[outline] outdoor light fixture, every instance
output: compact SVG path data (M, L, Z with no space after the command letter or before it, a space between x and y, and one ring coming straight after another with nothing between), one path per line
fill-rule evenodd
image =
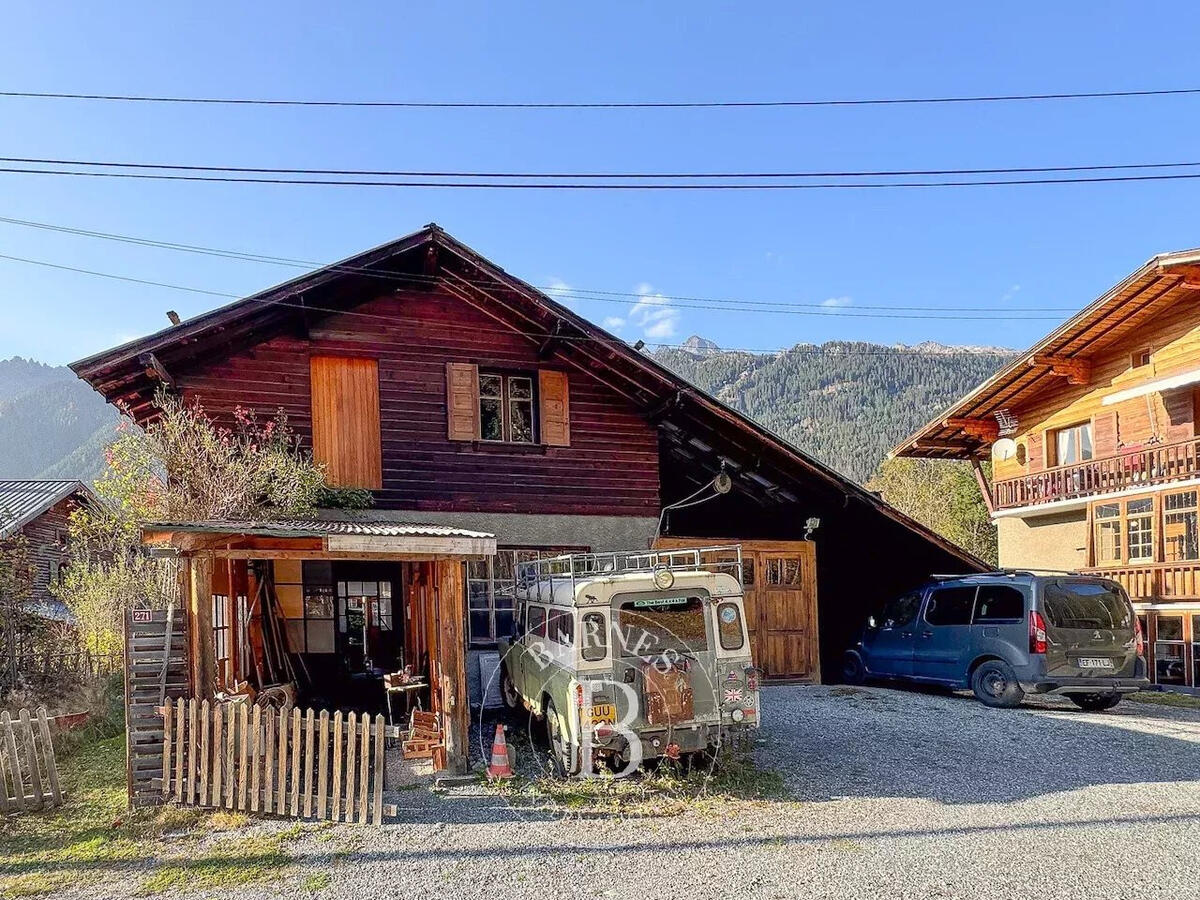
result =
M810 540L812 535L820 526L820 517L808 517L805 522L805 527L804 540Z

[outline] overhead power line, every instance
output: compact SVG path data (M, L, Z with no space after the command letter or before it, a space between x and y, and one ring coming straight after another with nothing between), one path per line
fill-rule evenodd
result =
M164 174L126 171L95 171L2 167L0 173L192 182L361 187L478 189L565 191L786 191L799 190L928 188L1101 183L1190 180L1200 178L1200 173L1094 176L1074 178L992 179L963 181L754 183L662 183L656 182L622 183L450 181L415 180L309 179L280 177L260 178L231 175Z
M748 171L740 172L543 172L302 168L153 163L126 161L106 161L79 159L0 157L0 162L29 165L175 171L186 172L320 176L482 179L486 178L559 180L564 179L596 180L615 179L741 179L864 178L929 176L960 176L1180 169L1200 167L1200 161L1011 167L874 170Z
M117 94L29 91L0 91L0 97L25 99L204 105L348 108L561 110L799 108L1028 102L1178 96L1199 94L1200 88L1160 88L1098 91L962 95L913 97L803 99L660 100L534 101L468 100L398 100L214 97L141 94Z
M425 280L436 283L439 277L382 271L374 268L344 264L329 264L317 261L144 238L1 216L0 223L155 248L305 269L330 269L342 273L360 275L382 280L411 282ZM621 303L654 302L719 304L723 308L754 310L761 307L783 309L823 309L835 312L825 303L808 303L791 301L675 295L658 292L601 290L563 285L543 285L535 289L559 298ZM855 310L988 313L998 311L994 305L984 306L856 305ZM1048 312L1067 313L1076 311L1075 307L1021 307L1008 310L1009 316L1025 318L1028 312ZM485 285L489 283L475 280L474 284Z
M932 320L967 321L1019 321L1040 320L1059 321L1061 316L994 315L922 314L863 312L828 309L821 311L810 309L755 309L735 308L719 305L709 305L671 302L668 308L679 309L702 309L727 312L807 316L812 317L841 318ZM214 291L101 272L48 261L10 255L0 254L0 258L28 264L170 289L239 299L242 295ZM393 280L404 281L421 281L420 276L397 273L391 273ZM605 302L614 302L629 306L628 302L609 298L582 298ZM655 306L667 306L660 302Z
M10 255L0 254L0 259L24 263L98 277L193 293L237 299L243 299L269 306L280 306L314 312L393 322L398 318L395 314L375 313L341 309L279 299L246 297L236 294L162 282ZM933 354L910 347L889 347L875 346L865 350L836 346L798 345L788 348L762 349L722 347L722 351L762 355L776 354L785 352L864 356L904 355L916 358L939 359L943 354ZM556 335L556 340L605 344L628 344L621 338L597 338L585 335ZM457 330L479 333L479 328L474 325L437 322L438 331ZM649 341L642 341L642 345L664 349L693 350L688 345ZM506 332L544 341L546 332L529 332L506 329ZM1008 355L1008 351L1001 349L990 355ZM852 344L865 342L847 341L842 343Z

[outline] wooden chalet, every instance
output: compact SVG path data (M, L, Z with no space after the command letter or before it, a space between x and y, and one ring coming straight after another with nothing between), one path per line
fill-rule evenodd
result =
M1001 566L1093 571L1121 581L1133 600L1143 623L1152 675L1159 684L1200 687L1200 530L1197 525L1200 482L1200 249L1158 255L892 450L898 456L971 460L998 528ZM992 481L983 478L980 461L992 459Z
M238 634L253 636L256 585L269 580L286 626L289 650L311 675L312 693L363 709L377 703L381 674L405 663L433 680L435 709L455 715L448 728L461 748L469 695L477 702L495 659L495 637L511 630L514 566L523 559L570 550L610 550L735 541L744 544L755 657L770 677L820 680L822 667L836 673L841 651L868 614L886 599L934 572L978 570L979 561L601 329L433 226L73 365L79 375L141 422L153 414L152 395L161 387L203 402L210 415L228 419L238 405L265 413L282 408L335 485L370 489L375 507L361 515L330 513L311 523L159 523L146 526L147 543L168 544L190 560L189 625L194 644L193 679L198 690L255 674ZM702 490L721 472L733 481L729 492L676 512L663 509Z
M0 480L0 544L20 536L24 539L32 568L31 581L32 592L27 605L30 613L42 619L63 624L72 622L72 617L62 602L51 593L50 588L59 578L60 571L69 559L69 521L72 511L95 500L89 487L76 480Z

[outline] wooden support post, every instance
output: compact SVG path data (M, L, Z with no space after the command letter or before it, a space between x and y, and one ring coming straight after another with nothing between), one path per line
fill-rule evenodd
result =
M981 461L976 458L971 458L971 465L987 509L991 516L995 513L994 499L991 488L983 471Z
M436 563L436 624L438 639L438 664L440 675L441 708L447 768L456 775L466 772L469 725L469 705L465 651L465 606L463 564L461 560L444 560Z
M212 613L212 559L205 557L196 556L188 559L189 577L188 582L189 628L192 650L192 677L195 696L211 699L215 674Z

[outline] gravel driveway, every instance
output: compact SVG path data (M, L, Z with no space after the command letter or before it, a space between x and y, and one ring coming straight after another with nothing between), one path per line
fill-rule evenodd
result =
M422 790L400 793L402 822L379 831L346 827L314 831L287 845L297 861L283 882L220 896L315 896L345 898L643 897L1052 898L1195 897L1200 864L1200 712L1125 702L1113 712L1086 714L1057 701L1036 700L1017 710L990 710L961 695L883 689L793 686L766 689L760 761L786 775L793 801L736 801L667 818L622 818L551 810L515 810L502 798L462 789L440 796ZM117 886L109 884L99 896L114 896Z

